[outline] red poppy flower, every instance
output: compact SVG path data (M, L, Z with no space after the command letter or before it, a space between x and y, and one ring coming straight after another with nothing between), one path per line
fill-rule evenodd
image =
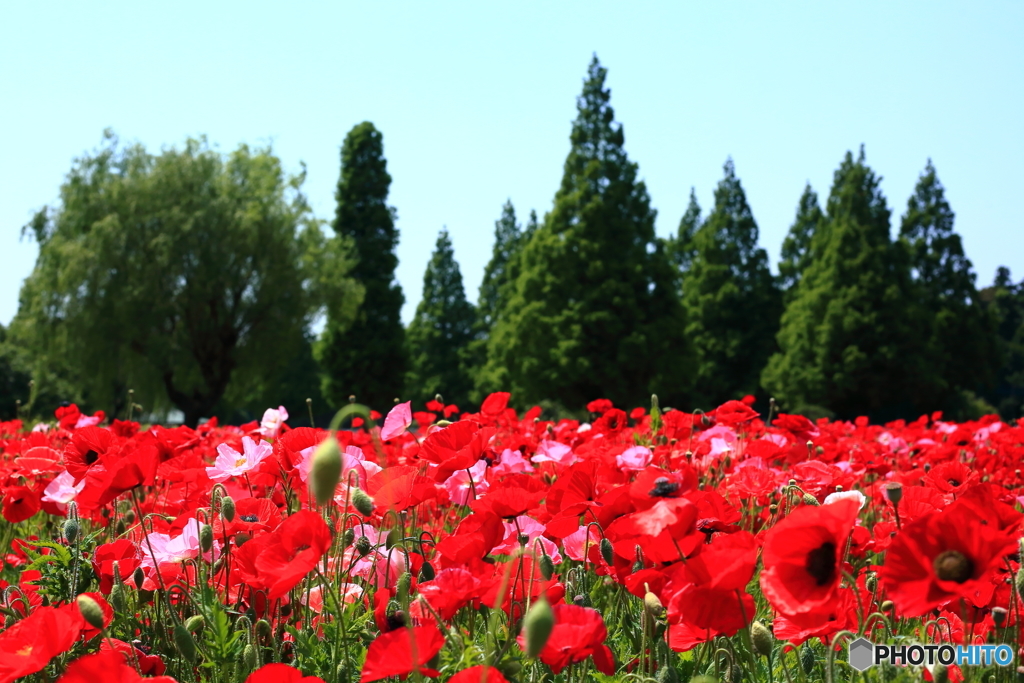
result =
M131 666L127 664L123 655L115 650L107 650L96 654L86 655L72 662L62 677L58 679L58 683L95 683L100 680L106 683L177 683L176 679L169 676L158 676L150 678L144 678Z
M263 666L251 674L245 679L245 683L324 683L323 679L315 676L303 676L302 672L291 666L279 663L271 663Z
M222 539L224 535L232 536L240 532L253 536L260 532L271 531L278 527L282 520L280 511L273 501L265 498L254 498L240 498L235 504L235 515L231 523L219 518L214 522L213 527L214 534L217 539Z
M331 531L319 515L309 510L302 510L287 518L271 535L267 544L256 558L255 567L268 590L268 597L272 600L282 597L303 579L320 560L331 544Z
M433 658L442 648L445 642L444 637L435 625L427 625L411 628L399 628L379 636L369 645L360 683L367 683L392 676L403 676L417 669L425 675L434 676L440 675L437 671L423 668L424 664Z
M69 650L79 637L81 617L52 607L38 607L28 617L16 623L0 634L0 683L9 683L19 678L39 671L45 667L52 658Z
M848 499L824 506L803 506L792 513L767 533L762 559L765 568L760 577L762 591L773 607L784 614L799 614L817 610L834 600L840 584L842 556L859 511L859 503Z
M164 673L166 669L164 662L158 655L148 654L139 648L120 640L105 636L100 643L100 651L115 651L121 653L127 663L137 662L140 673L145 676L158 676Z
M499 670L494 667L485 665L479 665L464 670L456 674L450 679L448 683L508 683L507 680Z
M493 419L499 417L506 411L511 394L506 392L496 392L491 394L485 399L481 405L480 412L483 415Z
M889 596L905 616L918 616L959 597L967 598L978 607L987 603L994 589L992 575L1003 557L1015 551L1015 535L986 523L975 515L967 505L954 504L945 510L927 515L904 526L893 540L880 573Z
M759 416L749 405L741 401L730 400L720 406L713 411L712 415L718 424L736 425L748 422Z
M555 674L559 673L567 666L592 656L597 669L603 673L610 676L615 674L614 659L610 649L604 643L607 636L607 629L599 612L595 609L574 605L559 604L552 607L554 618L554 625L546 644L538 656L541 661L550 667ZM525 648L525 635L519 634L517 641L521 648Z
M75 477L76 484L83 479L90 468L96 465L107 452L117 448L118 441L113 433L109 430L93 426L75 430L70 442L64 447L64 457L65 465L69 473Z
M474 422L468 421L458 422L431 432L423 442L420 451L420 457L439 466L435 474L435 479L440 482L446 480L453 472L471 467L483 457L484 450L490 438L495 432L494 427L482 428Z
M113 564L117 561L121 579L128 579L141 562L137 545L126 539L119 539L112 542L98 546L93 554L92 562L94 571L100 580L100 592L107 596L113 587L114 573Z
M455 532L443 538L437 545L437 552L452 565L465 564L473 560L479 560L486 556L503 538L505 534L504 526L497 516L489 512L471 514L461 521Z
M2 510L4 518L12 524L24 521L35 515L41 508L40 496L28 486L13 486L5 489Z
M513 518L529 512L539 504L546 494L547 490L543 482L536 478L523 474L506 476L502 481L492 485L488 490L487 494L470 502L470 507L477 512L491 511L500 518Z
M443 620L450 620L460 609L471 601L480 597L481 581L469 571L459 568L449 568L440 571L433 580L422 583L418 586L419 592Z

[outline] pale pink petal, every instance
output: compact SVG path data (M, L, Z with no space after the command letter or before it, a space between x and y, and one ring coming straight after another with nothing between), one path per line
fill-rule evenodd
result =
M382 440L389 440L403 433L412 423L411 401L395 405L388 414L385 420L380 436Z

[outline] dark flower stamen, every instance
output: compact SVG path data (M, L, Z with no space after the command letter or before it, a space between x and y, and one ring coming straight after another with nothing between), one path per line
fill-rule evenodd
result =
M933 565L937 576L940 580L964 583L974 576L974 564L968 557L958 551L948 550L938 555L935 559Z
M819 547L809 552L806 559L806 568L808 572L815 580L818 586L823 586L829 584L835 576L836 572L836 546L831 542L827 542Z
M654 481L655 486L649 491L649 495L653 497L670 497L680 488L680 483L670 482L667 477L659 477Z

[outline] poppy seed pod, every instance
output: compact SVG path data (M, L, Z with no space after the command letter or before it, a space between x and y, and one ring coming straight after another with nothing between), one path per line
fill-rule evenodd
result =
M369 516L373 514L374 508L374 502L372 498L361 489L357 488L353 488L351 496L351 502L353 507L361 514L365 516Z
M523 621L523 633L525 640L527 657L536 657L546 645L554 626L554 615L550 605L546 599L542 597L531 605Z
M886 497L894 506L898 505L902 498L903 492L902 484L896 483L889 483L883 487Z
M774 637L770 630L760 621L754 621L751 625L750 630L753 647L756 653L764 657L768 657L772 654L774 643Z
M96 600L87 595L83 594L76 597L76 602L81 613L85 621L94 628L99 629L104 629L104 618L102 609Z
M332 436L320 444L314 452L309 477L310 487L315 499L319 505L325 505L333 499L334 493L341 476L342 462L340 449L337 440Z

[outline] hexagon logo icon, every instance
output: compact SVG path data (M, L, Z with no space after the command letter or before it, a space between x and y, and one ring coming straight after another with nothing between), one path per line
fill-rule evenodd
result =
M874 645L869 641L864 638L859 638L849 643L848 660L850 666L857 671L864 671L874 665L874 656L873 658Z

